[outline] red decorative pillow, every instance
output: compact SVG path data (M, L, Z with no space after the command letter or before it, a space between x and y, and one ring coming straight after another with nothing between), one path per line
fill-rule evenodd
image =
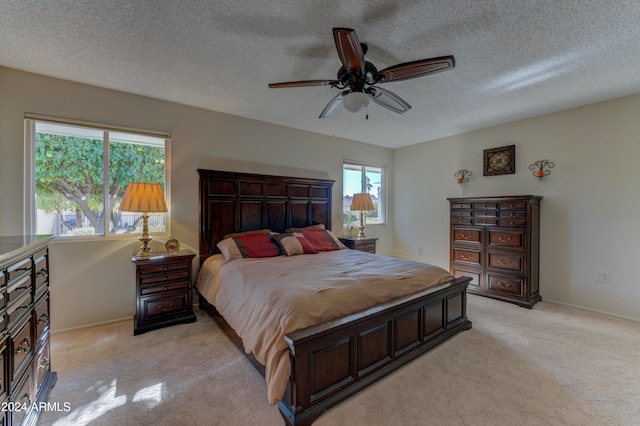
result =
M304 236L317 251L331 251L346 248L330 230L315 228L306 229L306 228L301 231Z
M318 252L304 236L302 233L295 232L297 233L284 233L273 236L280 245L282 250L288 256L304 254L314 254Z
M218 243L217 245L224 257L226 262L241 258L250 258L273 257L281 255L282 253L279 246L271 235L264 233L254 233L256 234L243 235L225 239Z

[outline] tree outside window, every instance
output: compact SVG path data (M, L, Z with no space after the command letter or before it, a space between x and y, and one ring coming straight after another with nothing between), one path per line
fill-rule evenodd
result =
M136 228L141 227L139 214L118 211L118 206L129 182L147 182L165 184L166 140L158 137L122 132L36 121L33 125L35 166L35 210L36 233L63 236L110 235L142 232ZM166 233L167 213L151 214L150 221L150 230L157 233Z

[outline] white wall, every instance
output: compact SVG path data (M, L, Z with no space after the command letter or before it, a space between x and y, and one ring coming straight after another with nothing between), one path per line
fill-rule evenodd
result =
M531 194L543 196L541 211L540 293L543 299L640 320L640 282L636 274L635 263L639 254L640 228L637 217L640 208L638 164L640 157L640 94L530 119L471 132L430 142L394 150L394 254L424 261L448 268L449 254L448 197ZM483 149L516 144L516 175L482 176ZM528 164L545 159L555 162L555 168L541 181L533 177L528 169ZM455 182L454 173L461 168L470 169L474 174L462 189ZM594 282L593 276L596 271L611 271L611 284ZM421 247L424 255L417 254Z
M342 222L342 159L353 159L388 166L392 177L393 150L292 129L182 105L27 73L0 67L0 235L17 235L23 233L24 153L23 118L26 112L170 132L172 136L171 155L171 188L172 236L181 241L182 246L198 252L198 168L213 169L331 179L335 180L332 203L334 230L340 230ZM56 241L51 244L51 292L52 330L57 331L129 317L135 313L135 270L130 260L140 245L136 238L126 240ZM379 237L377 252L390 255L392 247L392 226L371 225L366 227L369 235ZM156 238L151 244L155 250L162 251L164 240ZM389 205L388 220L393 221L393 209Z

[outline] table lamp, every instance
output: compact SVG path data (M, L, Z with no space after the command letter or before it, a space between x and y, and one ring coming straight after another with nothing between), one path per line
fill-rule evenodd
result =
M149 246L151 238L148 232L148 225L149 213L164 212L168 211L163 192L163 187L159 184L139 182L131 182L128 185L120 205L120 211L137 212L142 212L143 228L142 235L139 239L143 244L137 254L139 256L148 256L154 253Z
M359 231L356 238L365 238L364 230L365 226L364 219L364 211L371 211L375 209L370 194L366 193L360 193L358 194L354 194L351 205L350 210L353 211L360 211L360 222Z

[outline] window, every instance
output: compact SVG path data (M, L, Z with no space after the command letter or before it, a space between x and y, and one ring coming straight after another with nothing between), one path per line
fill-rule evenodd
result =
M122 234L139 235L142 231L141 213L119 211L119 204L129 182L149 182L163 185L168 205L167 191L168 147L169 142L168 135L147 134L126 130L103 128L75 123L53 122L36 119L26 119L26 126L29 192L26 202L28 214L26 228L30 233L43 234L53 234L60 237L107 236ZM149 220L149 231L155 234L168 234L169 213L151 213Z
M359 211L353 212L350 209L353 194L358 193L369 193L373 200L374 210L365 212L365 221L366 225L385 223L386 203L386 167L361 164L353 162L344 162L343 167L343 227L348 228L359 226L360 218Z

